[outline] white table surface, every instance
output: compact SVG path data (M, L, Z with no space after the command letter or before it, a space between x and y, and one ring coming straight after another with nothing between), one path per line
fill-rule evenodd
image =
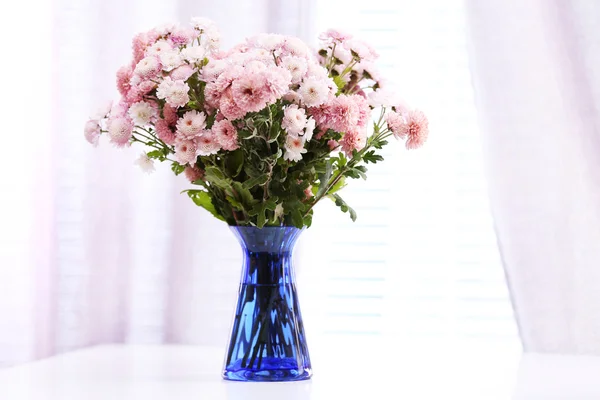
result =
M370 349L364 346L355 349L368 363L353 363L346 347L332 345L313 349L314 378L309 381L289 383L243 383L222 381L220 373L224 349L220 348L192 346L137 346L115 345L93 347L14 367L0 370L0 400L94 400L98 399L119 400L164 400L168 399L223 400L283 399L288 400L389 399L484 400L507 399L562 399L567 400L600 399L600 358L591 356L529 355L521 356L518 351L501 346L431 347L425 351L414 348L394 351L393 362L383 362L385 346L373 344Z

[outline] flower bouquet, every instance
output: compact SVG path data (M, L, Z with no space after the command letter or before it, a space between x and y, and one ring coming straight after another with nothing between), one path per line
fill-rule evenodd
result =
M95 146L103 135L118 148L140 143L145 150L137 162L145 171L153 171L155 161L168 162L175 175L184 174L193 187L185 191L192 201L232 227L244 250L244 270L223 376L233 380L293 380L310 378L311 370L297 298L291 261L292 249L300 230L311 225L315 204L329 198L355 221L356 213L338 194L349 179L366 178L367 164L384 160L378 152L391 136L405 141L407 149L419 148L428 137L428 122L422 111L409 109L388 92L374 64L378 56L371 46L346 34L331 29L320 36L320 48L315 52L298 38L273 34L259 34L226 51L219 49L219 33L215 24L207 19L194 18L190 26L166 25L137 35L133 40L133 60L117 71L117 87L122 97L85 124L85 138Z

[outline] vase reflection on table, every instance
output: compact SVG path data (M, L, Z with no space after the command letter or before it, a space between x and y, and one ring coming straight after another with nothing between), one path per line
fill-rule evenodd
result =
M228 380L247 381L289 381L310 379L312 373L305 333L296 290L292 254L295 243L302 230L294 227L270 227L260 228L236 226L231 228L236 235L242 247L244 254L241 279L237 303L230 340L226 355L223 377Z

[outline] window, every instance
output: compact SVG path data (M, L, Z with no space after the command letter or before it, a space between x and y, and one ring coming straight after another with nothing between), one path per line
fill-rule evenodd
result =
M405 0L340 1L318 1L316 7L318 32L334 27L350 32L374 45L380 54L379 65L382 73L412 105L424 110L430 119L430 139L424 148L410 152L403 149L401 143L393 143L385 149L385 162L371 167L368 181L351 181L341 196L358 212L358 219L354 224L331 203L318 206L315 212L314 228L307 231L301 242L299 273L301 299L308 324L314 328L311 335L326 338L373 335L413 338L434 338L442 340L503 340L518 346L518 336L493 230L493 222L489 211L466 45L465 12L462 0L419 1Z

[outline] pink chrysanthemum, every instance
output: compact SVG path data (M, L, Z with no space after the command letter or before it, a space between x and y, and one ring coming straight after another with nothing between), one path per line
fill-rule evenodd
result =
M132 45L133 51L133 61L136 65L140 60L144 58L147 49L149 45L153 44L158 38L160 36L154 29L148 32L137 34L133 39Z
M216 59L214 55L211 58L210 56L208 64L203 67L200 73L203 80L209 82L215 81L221 74L225 70L227 66L226 62L220 59Z
M189 88L188 84L181 80L177 80L175 81L168 77L166 77L157 88L157 97L166 100L166 103L175 108L182 107L188 103L190 99L188 94Z
M126 96L130 89L131 85L130 81L133 74L133 70L131 66L127 65L128 66L123 66L117 71L116 78L117 88L119 92L122 96Z
M128 144L133 132L134 125L132 120L128 117L120 117L112 118L112 117L107 121L108 134L111 142L120 147L122 147Z
M339 143L336 141L332 139L329 139L327 143L330 150L331 151L332 151L338 147L339 147Z
M294 161L298 161L302 160L302 155L308 151L304 147L305 142L302 137L288 136L285 143L284 147L286 151L283 157L286 160Z
M185 45L196 39L198 36L199 32L194 29L190 28L181 27L177 27L170 33L169 40L176 46L180 46Z
M166 104L163 108L163 116L166 122L170 125L174 125L178 122L179 117L175 108Z
M354 130L346 132L340 143L342 149L346 155L350 157L352 154L353 150L359 150L363 149L366 144L367 135L365 129L359 130Z
M236 103L233 98L231 88L227 88L223 93L219 101L219 108L221 112L227 119L231 120L235 120L243 117L246 113L246 111L242 110Z
M404 122L400 127L400 131L406 136L406 149L416 149L422 146L425 142L427 140L429 131L427 118L423 112L419 110L412 110L405 115Z
M84 135L86 140L95 147L98 145L101 132L100 126L97 120L90 120L86 122L84 129Z
M371 109L366 98L360 94L356 94L350 97L355 103L357 107L359 115L357 125L361 127L366 125L369 121L371 117Z
M267 82L264 75L260 74L245 74L232 82L231 92L236 105L245 113L250 112L258 112L266 106L270 95L267 86L266 87Z
M214 123L212 127L212 131L217 141L221 146L224 150L231 151L235 150L239 148L237 131L233 125L229 120L223 119Z
M150 103L146 102L138 102L131 105L129 109L128 114L135 124L141 126L145 126L154 121L157 115L156 107L153 107Z
M305 42L300 39L296 37L291 36L287 36L284 43L282 47L281 55L283 56L288 55L300 57L305 58L309 58L311 51Z
M192 140L184 140L180 141L177 141L175 147L175 157L180 164L195 164L196 160L198 149L196 142Z
M141 79L146 80L154 78L161 72L162 66L160 60L157 56L152 55L144 58L137 63L134 70L134 75L139 76Z
M287 56L282 58L281 65L289 71L291 75L292 79L292 83L296 84L299 83L306 74L307 70L307 63L306 59L298 57L291 56Z
M391 130L395 137L399 138L403 138L406 136L406 132L404 128L404 119L401 114L392 111L387 113L385 119L389 129Z
M190 182L194 182L199 180L203 178L204 176L204 171L200 169L196 166L187 166L184 171L184 173L186 177Z
M330 29L320 34L319 37L320 40L328 42L329 41L341 43L352 38L352 35L334 29Z
M198 150L198 154L202 156L206 156L217 153L220 148L221 147L214 134L209 130L205 130L200 137L196 139L197 146Z
M298 92L304 104L309 107L316 107L325 103L329 97L331 92L330 88L325 80L319 79L312 76L309 76L301 83Z
M281 126L290 134L294 135L298 135L303 131L307 124L307 118L304 109L298 107L298 106L294 104L286 107L284 112L284 116L282 120Z
M264 78L266 90L268 91L269 95L268 103L272 103L279 99L289 91L292 79L291 73L286 69L282 67L276 67L274 68L269 68L261 73Z
M344 42L343 45L344 48L351 51L358 56L361 61L367 61L367 62L376 60L379 56L372 46L363 41L354 39L351 39Z
M184 64L172 70L169 75L173 80L179 80L186 81L190 76L194 74L195 70L193 68L186 64Z
M169 145L173 145L176 139L176 135L171 128L169 123L163 119L158 119L155 125L155 128L159 139Z
M151 56L153 55L158 56L162 53L167 52L173 49L173 45L169 42L167 40L161 39L151 45L147 48L146 53L147 56Z
M125 97L126 102L130 104L142 101L143 99L143 95L140 90L136 87L131 87Z
M157 84L149 80L145 81L142 81L138 83L135 87L140 94L145 95L147 94L151 91L156 88Z
M201 131L205 129L206 125L206 115L202 112L193 110L185 113L182 118L177 121L177 136L186 139L192 139L200 135Z
M319 108L311 109L311 114L316 121L318 126L324 129L332 129L339 132L347 132L357 128L361 113L357 104L351 96L341 95L334 98L329 102Z

